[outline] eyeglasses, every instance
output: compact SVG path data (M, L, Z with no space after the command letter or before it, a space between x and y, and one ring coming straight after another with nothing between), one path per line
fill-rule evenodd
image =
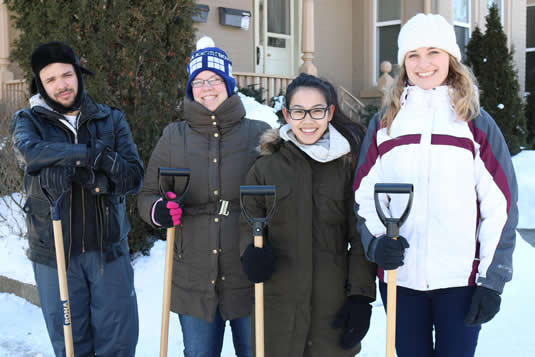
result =
M299 108L293 109L287 109L287 111L292 119L295 120L302 120L306 117L307 112L311 118L315 120L319 120L324 119L329 108L330 107L315 107L317 108L307 109L303 109Z
M192 89L193 88L199 88L204 87L206 83L208 86L213 87L223 83L223 79L216 77L214 77L207 80L198 79L191 82Z

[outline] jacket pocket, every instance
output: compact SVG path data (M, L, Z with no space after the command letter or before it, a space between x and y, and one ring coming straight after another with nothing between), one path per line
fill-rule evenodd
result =
M314 191L317 197L314 197L315 205L320 212L321 220L326 223L333 224L344 224L346 221L346 200L351 198L345 196L344 188L342 185L328 184L318 184L314 186Z
M290 185L277 184L276 186L275 203L272 196L267 196L266 201L266 215L268 215L270 211L274 204L274 214L270 222L277 223L284 223L291 219L290 213L291 214L295 206L290 198L291 198L291 193L292 191Z
M50 249L53 245L53 234L50 210L50 206L48 202L44 200L30 196L24 204L23 209L26 214L27 231L29 242L33 248L41 248Z
M121 237L121 229L126 223L124 222L125 216L124 201L125 200L121 200L119 196L112 196L104 195L102 200L103 204L103 232L105 241L114 243L120 241Z

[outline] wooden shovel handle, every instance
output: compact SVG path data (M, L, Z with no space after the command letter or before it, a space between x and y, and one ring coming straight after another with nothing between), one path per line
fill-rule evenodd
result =
M264 294L263 283L255 283L255 344L256 352L255 357L264 357ZM260 234L260 236L254 236L254 246L259 248L263 248L263 238Z
M396 303L397 273L397 269L387 270L387 324L386 347L386 357L395 357L395 349L396 327ZM394 240L397 240L397 237L393 237Z
M167 228L166 237L166 254L165 259L164 282L162 313L161 327L160 350L160 357L166 357L168 350L169 317L170 313L171 287L173 264L174 243L175 237L175 227Z
M64 319L63 326L65 343L66 353L66 357L73 357L74 355L72 331L70 306L68 288L66 269L61 221L62 220L52 220L55 245L58 276L60 294L60 298L63 307Z

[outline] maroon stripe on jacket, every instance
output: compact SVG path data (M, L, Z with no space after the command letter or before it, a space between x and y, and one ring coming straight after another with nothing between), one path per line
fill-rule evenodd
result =
M420 143L421 138L421 134L410 134L408 135L400 136L390 140L388 140L380 144L378 150L381 157L388 152L394 148L398 146L414 144Z
M378 132L380 128L380 121L378 121L376 129L373 137L370 144L367 149L365 160L361 166L359 167L354 180L352 188L354 193L360 185L363 178L368 175L369 172L377 160L378 154L377 146L375 145Z
M500 165L497 159L493 153L491 145L487 139L486 133L480 129L475 127L475 126L472 120L469 125L475 140L480 146L480 156L487 170L491 175L496 184L503 194L507 202L507 214L509 212L511 201L511 193L508 184L506 175L503 168Z
M437 134L433 134L431 138L431 145L442 145L453 146L469 150L472 154L473 157L475 157L475 148L472 140L465 138L457 137L449 135Z

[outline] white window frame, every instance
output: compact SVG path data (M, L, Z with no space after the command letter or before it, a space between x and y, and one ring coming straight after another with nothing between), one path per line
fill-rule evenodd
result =
M466 0L468 11L467 18L468 16L468 22L464 22L455 20L455 15L454 16L453 23L454 27L456 26L466 28L468 31L468 41L470 40L471 36L471 17L472 15L471 2L470 0ZM453 2L453 6L455 6L455 2ZM455 14L455 9L453 9L454 13Z
M535 52L535 47L526 47L525 56L525 58L523 59L527 60L527 54L530 53ZM526 9L528 7L535 7L535 4L531 4L533 5L526 5ZM527 77L528 73L525 73L525 77ZM525 78L524 81L525 83L527 80L527 78ZM527 21L526 23L526 28L527 26Z
M380 64L376 62L378 62L379 55L378 52L379 49L378 44L378 32L379 28L388 26L399 25L401 28L401 7L400 10L400 20L381 21L377 21L378 11L378 0L374 0L373 5L373 30L374 28L373 35L373 73L374 83L376 84L379 77L378 72ZM392 63L393 66L396 63Z

